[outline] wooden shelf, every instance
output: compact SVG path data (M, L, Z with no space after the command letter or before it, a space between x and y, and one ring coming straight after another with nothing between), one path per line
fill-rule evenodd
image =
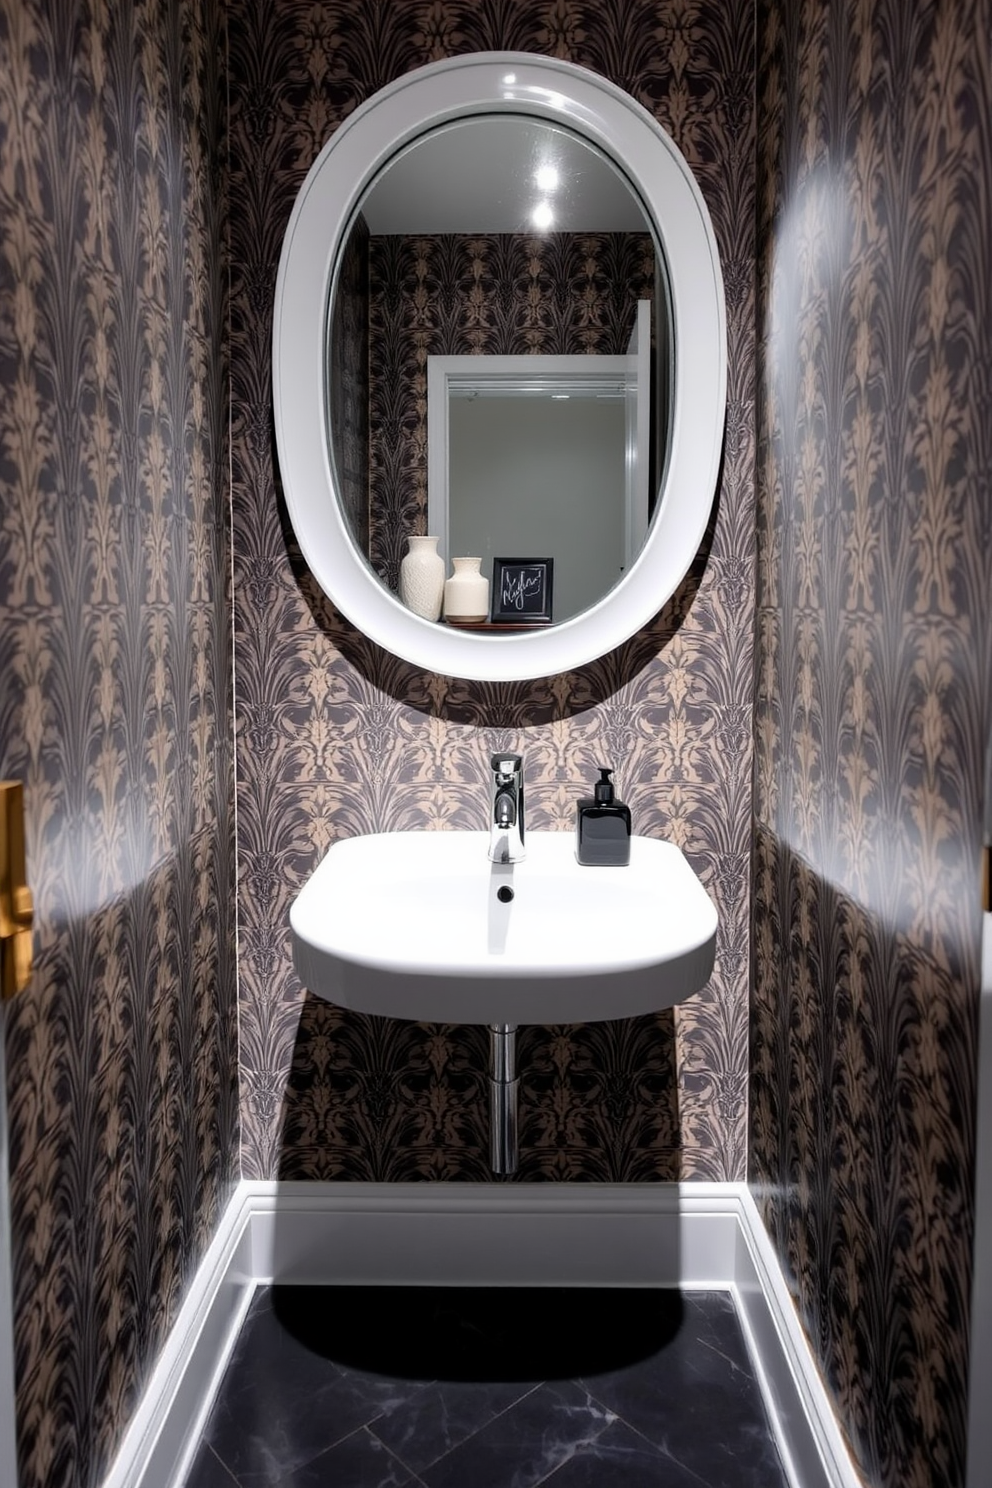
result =
M483 621L467 621L446 617L444 623L454 628L476 632L487 632L508 633L541 629L546 628L554 622L546 620L526 621L494 622L489 620Z

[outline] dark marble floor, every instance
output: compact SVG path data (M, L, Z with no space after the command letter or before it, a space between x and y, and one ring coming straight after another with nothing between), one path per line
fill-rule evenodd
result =
M732 1300L727 1294L641 1290L272 1287L259 1289L236 1345L185 1488L533 1488L788 1488Z

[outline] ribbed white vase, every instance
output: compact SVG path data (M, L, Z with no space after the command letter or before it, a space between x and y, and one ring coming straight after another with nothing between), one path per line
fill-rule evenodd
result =
M489 616L489 580L480 573L481 557L455 557L453 561L454 573L446 582L444 588L444 614L446 618L463 621L485 621Z
M401 560L398 592L402 603L414 613L428 620L435 621L440 617L445 578L444 562L437 550L438 536L409 536L409 553Z

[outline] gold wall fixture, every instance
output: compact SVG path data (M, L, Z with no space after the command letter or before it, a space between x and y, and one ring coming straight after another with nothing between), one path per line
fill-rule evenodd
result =
M33 908L31 892L26 882L23 785L19 782L1 781L0 786L0 999L9 999L26 986L30 978L32 966L32 936Z

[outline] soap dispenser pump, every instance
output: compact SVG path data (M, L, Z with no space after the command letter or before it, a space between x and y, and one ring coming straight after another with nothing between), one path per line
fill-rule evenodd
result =
M600 779L595 783L593 798L582 798L577 805L576 828L576 856L579 863L588 866L624 866L630 862L631 814L629 808L615 797L611 768L600 766Z

